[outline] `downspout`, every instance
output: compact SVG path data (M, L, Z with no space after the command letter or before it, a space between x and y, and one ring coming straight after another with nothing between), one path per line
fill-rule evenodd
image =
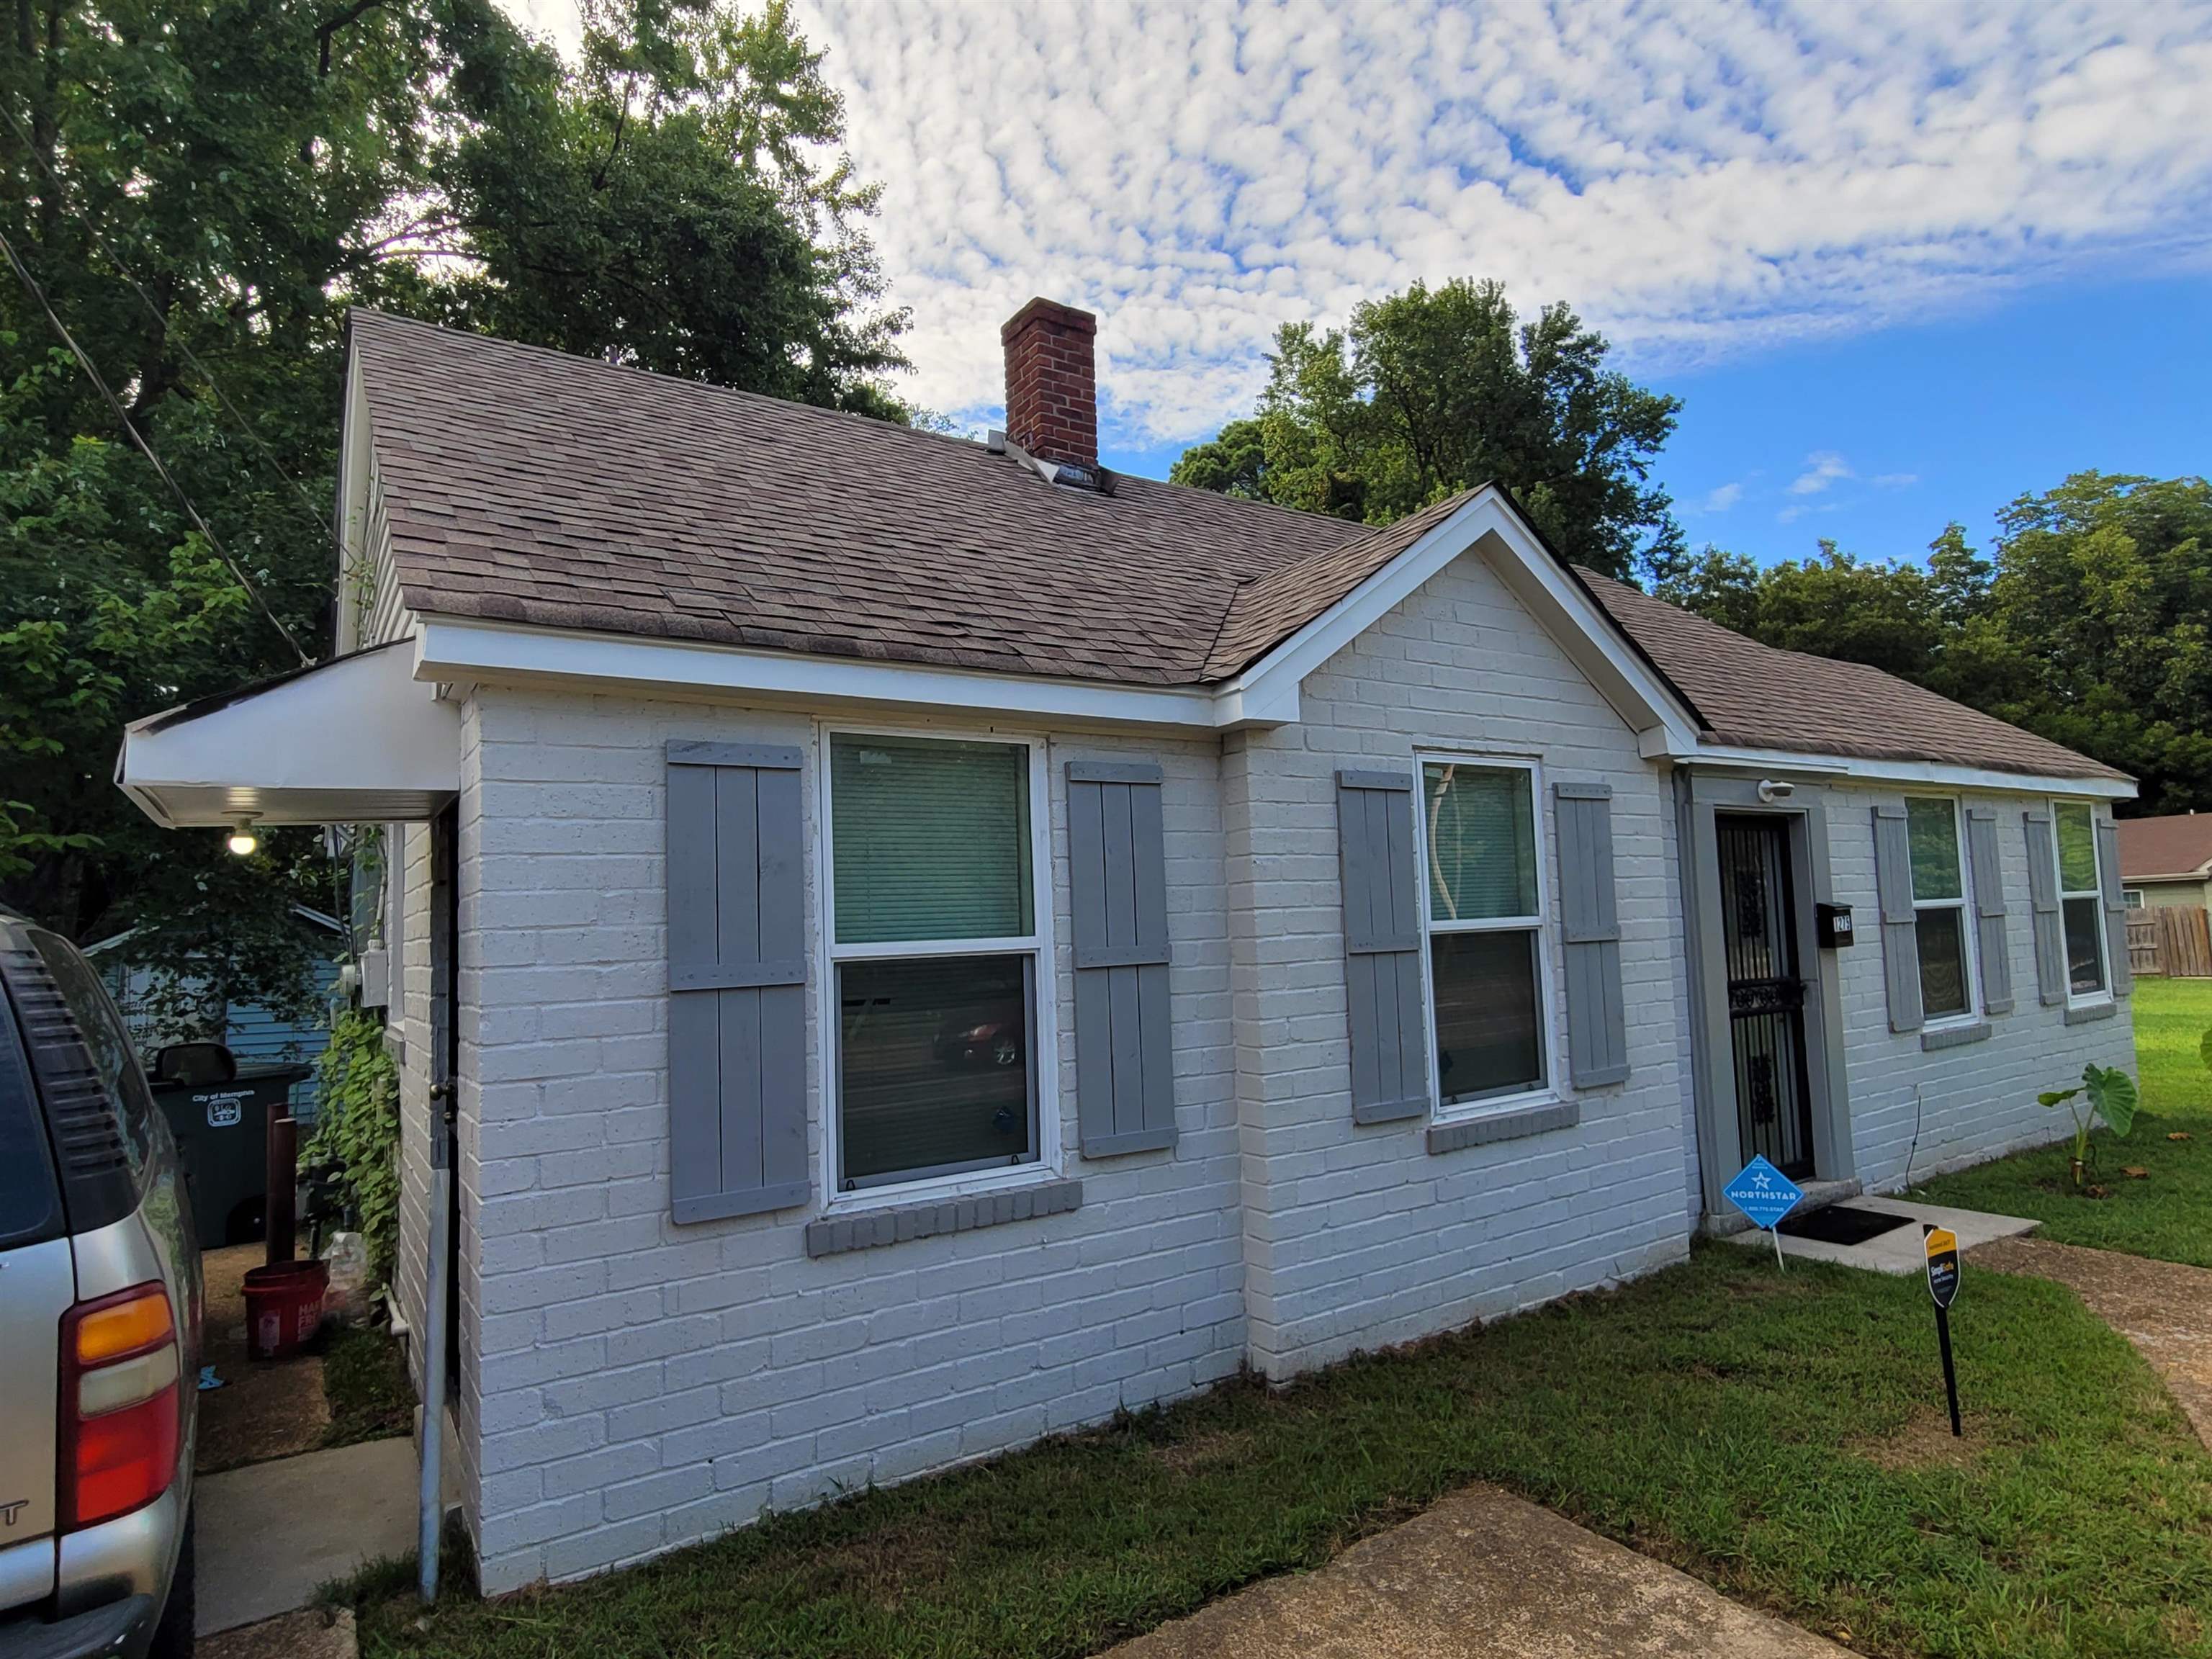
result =
M1690 769L1678 764L1671 769L1675 815L1676 878L1682 925L1691 1089L1690 1112L1693 1230L1701 1226L1707 1215L1707 1159L1710 1153L1706 1120L1712 1093L1703 965L1707 924L1717 925L1717 919L1702 918L1698 908L1697 805L1694 779Z
M448 1294L447 1269L451 1224L451 1128L446 1119L453 1085L447 1081L434 1085L431 1093L431 1145L430 1218L423 1330L424 1363L422 1437L420 1471L418 1538L419 1595L425 1606L434 1601L438 1591L440 1542L442 1528L441 1461L447 1355L445 1336Z
M457 1112L458 1035L458 813L450 805L432 818L430 919L432 1004L430 1116L432 1170L424 1320L423 1425L418 1501L418 1589L422 1603L432 1603L437 1594L444 1509L442 1502L442 1432L447 1395L455 1198L453 1182L452 1150Z

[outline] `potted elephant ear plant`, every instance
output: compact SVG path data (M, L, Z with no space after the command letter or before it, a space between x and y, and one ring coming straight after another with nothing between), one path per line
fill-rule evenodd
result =
M2093 1063L2084 1066L2082 1084L2063 1091L2045 1091L2039 1096L2039 1103L2047 1108L2066 1106L2075 1124L2069 1173L2076 1192L2087 1191L2090 1133L2100 1119L2117 1139L2125 1139L2130 1131L2138 1105L2137 1089L2132 1079L2122 1069L2100 1067ZM2212 1033L2207 1033L2207 1050L2212 1050Z

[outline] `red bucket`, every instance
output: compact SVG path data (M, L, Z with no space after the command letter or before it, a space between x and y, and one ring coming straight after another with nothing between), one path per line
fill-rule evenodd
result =
M255 1359L274 1358L294 1352L314 1336L319 1326L328 1274L327 1265L320 1261L302 1261L250 1269L243 1278L249 1352Z

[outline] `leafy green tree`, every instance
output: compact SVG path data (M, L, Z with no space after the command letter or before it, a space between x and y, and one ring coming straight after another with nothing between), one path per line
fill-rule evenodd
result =
M1938 586L1925 570L1901 562L1863 561L1824 538L1817 557L1760 568L1747 557L1709 546L1700 555L1666 562L1653 573L1655 594L1776 647L1868 664L1909 678L1929 680L1945 641Z
M2148 814L2212 808L2212 484L2199 477L2161 481L2090 471L2074 475L2052 491L2020 497L1999 516L2002 529L1984 611L1969 621L1951 653L1944 690L2135 775L2142 787L2135 811Z
M453 103L469 121L434 167L445 191L436 210L413 226L409 248L471 262L435 295L449 319L478 330L681 375L896 420L907 416L883 379L905 362L896 347L906 313L879 309L884 283L865 225L878 193L854 183L849 160L821 161L842 137L843 103L821 74L822 58L794 33L785 0L749 15L720 4L592 0L575 70L543 51L516 55L507 77L486 89L457 88Z
M1681 540L1667 493L1650 478L1652 462L1673 430L1680 403L1604 368L1609 345L1563 304L1550 305L1523 323L1497 283L1456 279L1433 289L1418 283L1402 293L1357 307L1346 330L1317 331L1310 325L1288 325L1279 333L1270 381L1254 418L1231 422L1216 439L1188 450L1171 471L1174 481L1375 524L1387 523L1468 487L1496 481L1512 491L1540 531L1573 560L1625 577L1644 559L1680 557Z
M2212 484L2196 477L2166 480L2085 472L2041 495L2022 495L2002 512L1994 559L1982 558L1954 522L1931 544L1926 565L1858 560L1824 542L1820 558L1759 568L1745 556L1715 548L1666 561L1654 572L1656 593L1770 645L1875 665L2135 775L2142 791L2130 811L2159 813L2212 807Z
M884 310L866 225L876 202L841 155L842 108L781 0L748 14L726 0L600 0L588 9L586 52L573 67L520 32L489 0L18 0L0 54L0 232L206 521L204 536L141 454L14 271L0 270L0 899L85 942L132 927L137 958L206 981L215 996L299 1010L308 981L293 902L344 912L313 831L275 831L252 860L231 859L215 834L158 831L112 785L120 726L130 718L292 667L329 640L335 569L330 529L346 307L359 302L729 384L902 419L882 376L897 368L902 314Z

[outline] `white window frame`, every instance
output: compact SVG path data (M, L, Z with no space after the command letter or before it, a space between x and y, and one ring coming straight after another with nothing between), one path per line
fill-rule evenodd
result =
M2123 888L2124 908L2129 910L2140 910L2147 908L2147 897L2144 890L2139 888Z
M1048 742L1042 736L991 729L817 722L816 738L817 788L817 981L820 986L820 1097L823 1103L819 1188L825 1212L873 1209L1024 1187L1060 1178L1062 1159L1057 1023L1059 1003L1055 942ZM846 962L1024 953L1033 957L1035 1048L1032 1054L1038 1157L1024 1164L892 1181L849 1191L838 1190L842 1104L837 1084L842 1007L836 969ZM1028 750L1033 933L1021 937L838 945L836 933L831 741L837 737L900 738L945 742L994 744Z
M1421 921L1420 974L1426 1025L1425 1064L1432 1121L1449 1124L1500 1115L1559 1100L1559 1061L1565 1042L1563 1002L1553 979L1547 827L1541 763L1530 757L1449 750L1421 750L1412 756L1415 854L1420 868L1419 908ZM1442 1098L1431 940L1436 933L1531 932L1536 936L1535 986L1540 1000L1536 1023L1542 1042L1542 1079L1532 1088L1446 1104ZM1438 923L1432 921L1425 772L1430 764L1457 764L1527 773L1531 796L1535 877L1535 909L1532 915Z
M2112 963L2103 908L2102 860L2097 857L2098 813L2094 803L2077 799L2054 798L2050 804L2052 879L2058 898L2062 971L2065 976L2068 1009L2105 1006L2114 1002ZM2102 986L2095 992L2076 994L2073 988L2065 914L2068 902L2093 898L2096 903L2096 927L2094 933ZM2098 872L2098 884L2089 890L2067 889L2059 830L2062 810L2069 807L2087 811L2089 816L2092 852Z
M1918 957L1917 923L1922 911L1954 908L1959 914L1965 969L1966 1009L1957 1013L1931 1016L1927 1012L1925 986L1922 987L1923 1030L1938 1031L1975 1025L1984 1019L1978 958L1978 920L1975 914L1972 874L1965 838L1963 804L1955 797L1928 794L1909 794L1906 798L1908 832L1912 800L1941 802L1951 811L1954 845L1960 877L1960 896L1955 899L1920 899L1915 885L1913 894L1916 931L1916 963ZM1909 884L1912 882L1909 832L1907 872Z

